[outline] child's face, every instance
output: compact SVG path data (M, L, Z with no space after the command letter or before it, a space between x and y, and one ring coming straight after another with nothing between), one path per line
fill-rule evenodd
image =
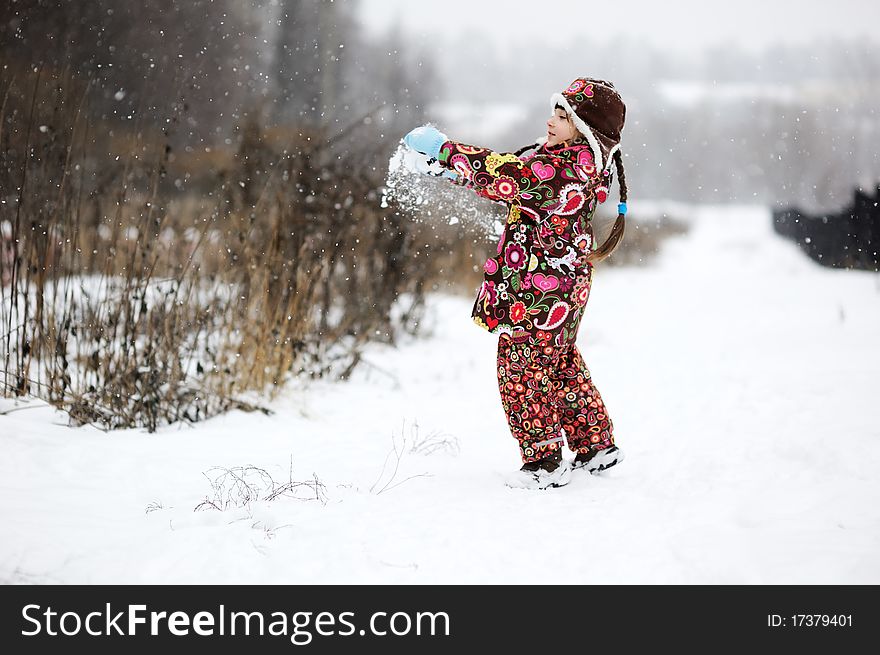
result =
M554 146L573 139L576 133L576 129L573 124L569 119L565 109L556 108L547 122L547 145Z

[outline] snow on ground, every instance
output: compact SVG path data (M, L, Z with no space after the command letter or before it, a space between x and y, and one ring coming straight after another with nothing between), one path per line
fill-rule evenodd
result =
M880 476L880 426L875 391L880 359L876 338L880 315L880 283L873 273L822 269L772 233L767 210L745 207L702 207L690 209L691 233L668 243L657 262L642 268L598 270L579 343L608 406L626 461L600 476L578 475L568 487L540 492L508 489L501 480L519 466L518 451L506 427L495 385L495 339L469 322L470 299L436 296L431 305L432 337L393 348L375 346L348 383L321 382L292 390L272 405L273 415L234 413L194 426L172 426L152 435L136 430L106 434L91 428L68 428L64 415L36 402L0 401L0 580L21 583L590 583L880 583ZM212 490L205 472L250 465L266 469L277 482L321 480L325 501L283 498L220 511L192 511ZM403 456L387 458L394 440Z

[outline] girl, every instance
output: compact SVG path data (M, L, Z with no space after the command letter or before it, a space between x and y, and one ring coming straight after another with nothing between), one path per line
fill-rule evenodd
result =
M626 108L612 83L589 78L577 78L566 90L551 97L552 116L547 122L547 137L510 155L456 142L429 125L417 128L404 137L405 145L438 161L450 177L459 176L480 195L509 205L507 220L495 254L484 265L485 276L472 312L476 323L499 336L497 367L501 398L511 431L519 444L523 465L508 485L541 489L568 484L573 468L597 473L623 460L622 452L614 445L611 420L574 341L589 294L594 263L606 258L623 238L627 193L619 144ZM605 202L613 177L616 168L620 191L619 213L607 241L595 247L591 222L597 203ZM561 456L565 439L576 456L570 466Z

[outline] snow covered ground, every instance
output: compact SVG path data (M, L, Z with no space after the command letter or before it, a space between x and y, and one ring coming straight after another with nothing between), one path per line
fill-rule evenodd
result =
M495 385L495 339L469 322L470 299L436 296L430 308L434 336L395 348L373 347L351 381L292 389L272 406L274 415L235 413L194 426L174 426L152 435L137 430L106 434L90 428L67 428L64 415L36 402L0 401L0 581L22 583L523 583L880 583L880 417L876 397L879 363L880 283L873 273L821 269L772 233L767 210L745 207L690 208L691 233L668 243L652 266L598 270L579 342L611 414L626 462L598 477L578 476L568 487L541 492L507 489L501 480L519 466L517 448L506 427ZM322 500L282 498L224 510L193 511L211 492L211 468L251 466L266 469L277 483L318 479L324 486ZM394 441L402 457L388 457Z

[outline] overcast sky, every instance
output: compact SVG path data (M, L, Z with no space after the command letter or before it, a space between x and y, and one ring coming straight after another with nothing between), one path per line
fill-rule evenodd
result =
M533 0L361 0L360 15L366 28L372 32L383 32L396 23L411 36L439 44L451 30L476 29L497 43L531 37L538 41L585 39L595 32L603 42L623 35L667 45L679 51L692 51L725 42L733 42L750 49L759 49L774 43L804 43L822 37L846 37L876 35L880 20L880 2L869 0L739 0L720 2L705 0L554 0L548 2Z

